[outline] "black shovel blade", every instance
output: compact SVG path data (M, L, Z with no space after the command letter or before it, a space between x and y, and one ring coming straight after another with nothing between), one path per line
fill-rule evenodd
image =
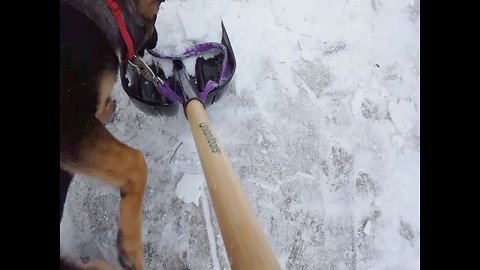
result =
M204 59L203 57L199 57L196 62L195 71L196 72L195 77L198 91L201 92L209 80L216 82L219 82L222 70L222 62L225 55L221 54L209 59ZM211 91L208 95L204 103L204 107L210 105L217 101L223 94L228 87L236 69L236 59L226 30L223 21L221 22L222 31L222 44L226 47L227 55L227 64L225 68L224 75L225 80L221 86Z
M149 115L158 116L169 116L177 114L180 104L171 101L166 97L159 93L153 83L146 80L134 70L125 63L120 66L120 73L121 83L124 90L138 109ZM236 69L236 61L228 34L222 21L222 43L226 48L226 56L222 53L212 58L206 59L202 57L197 57L195 68L195 76L189 76L189 80L197 92L201 92L209 80L216 82L220 81L224 56L227 60L223 76L225 81L218 87L209 92L204 103L205 107L215 102L222 96L225 89L227 89ZM155 74L167 82L172 89L176 92L178 96L183 97L182 90L178 83L173 76L166 78L161 67L157 65L150 65Z

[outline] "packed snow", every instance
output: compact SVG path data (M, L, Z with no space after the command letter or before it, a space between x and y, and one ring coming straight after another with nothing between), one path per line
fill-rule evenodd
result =
M207 108L214 129L226 151L262 227L283 269L406 269L420 269L420 186L419 182L420 128L419 0L296 0L168 0L161 5L156 24L159 38L156 50L164 54L179 54L194 44L221 39L221 20L225 24L237 61L235 77L222 98ZM143 214L143 243L146 269L230 269L224 246L208 193L194 142L182 110L170 117L147 116L137 109L117 82L113 92L118 105L112 122L106 126L118 139L144 152L149 169ZM116 238L120 195L118 191L85 176L75 176L65 204L64 218L60 226L62 252L71 258L84 260L103 259L116 264Z

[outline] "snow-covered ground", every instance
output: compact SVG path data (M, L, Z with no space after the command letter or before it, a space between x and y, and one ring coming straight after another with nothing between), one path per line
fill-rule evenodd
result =
M161 7L157 21L159 40L157 50L164 53L179 53L193 44L205 41L220 41L221 31L220 20L224 20L237 60L237 72L225 95L207 109L215 130L225 149L280 263L286 269L419 269L420 253L419 177L420 131L419 0L236 0L167 0ZM132 104L118 83L113 92L118 105L112 123L107 126L116 137L144 152L149 167L148 184L145 197L143 229L146 269L229 269L227 257L205 185L200 164L188 124L181 109L174 117L153 117L145 115ZM68 194L61 230L63 252L74 258L103 258L116 262L115 240L120 196L117 191L82 176L76 176Z

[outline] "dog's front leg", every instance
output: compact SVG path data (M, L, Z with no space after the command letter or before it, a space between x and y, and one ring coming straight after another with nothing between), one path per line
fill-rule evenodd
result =
M127 270L143 270L144 265L143 258L141 230L142 222L142 207L147 177L147 166L143 154L139 151L130 147L114 138L98 119L96 120L91 127L90 131L74 149L79 149L79 152L72 155L72 158L60 164L62 168L74 174L80 173L99 178L108 184L120 189L121 197L117 245L120 265Z

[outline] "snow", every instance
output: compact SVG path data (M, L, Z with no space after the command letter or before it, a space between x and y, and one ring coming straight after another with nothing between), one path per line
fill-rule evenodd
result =
M217 136L229 157L250 202L283 269L419 269L420 251L419 183L420 127L419 0L362 0L358 1L308 0L289 1L285 0L168 0L162 4L157 20L159 39L156 50L165 54L178 54L198 42L220 41L221 31L220 20L225 23L237 61L237 72L224 96L207 109ZM152 117L139 112L117 82L114 91L117 107L113 121L106 126L118 139L144 152L149 171L143 214L143 237L146 269L229 269L228 260L203 178L201 166L189 127L182 110L172 117ZM104 259L116 262L115 240L120 196L116 190L84 176L76 176L70 188L60 229L62 252L75 259ZM163 70L171 63L162 60Z
M197 206L199 206L199 200L202 193L202 187L205 180L203 175L197 174L198 175L190 174L184 174L180 180L177 184L175 191L176 196L180 199L185 203L193 203Z
M413 104L404 100L399 100L398 102L392 101L388 103L389 112L393 122L398 130L402 132L408 132L412 127L412 118L416 117L416 112Z
M370 235L372 227L372 225L371 221L367 221L367 223L366 223L364 228L363 231L366 235Z

